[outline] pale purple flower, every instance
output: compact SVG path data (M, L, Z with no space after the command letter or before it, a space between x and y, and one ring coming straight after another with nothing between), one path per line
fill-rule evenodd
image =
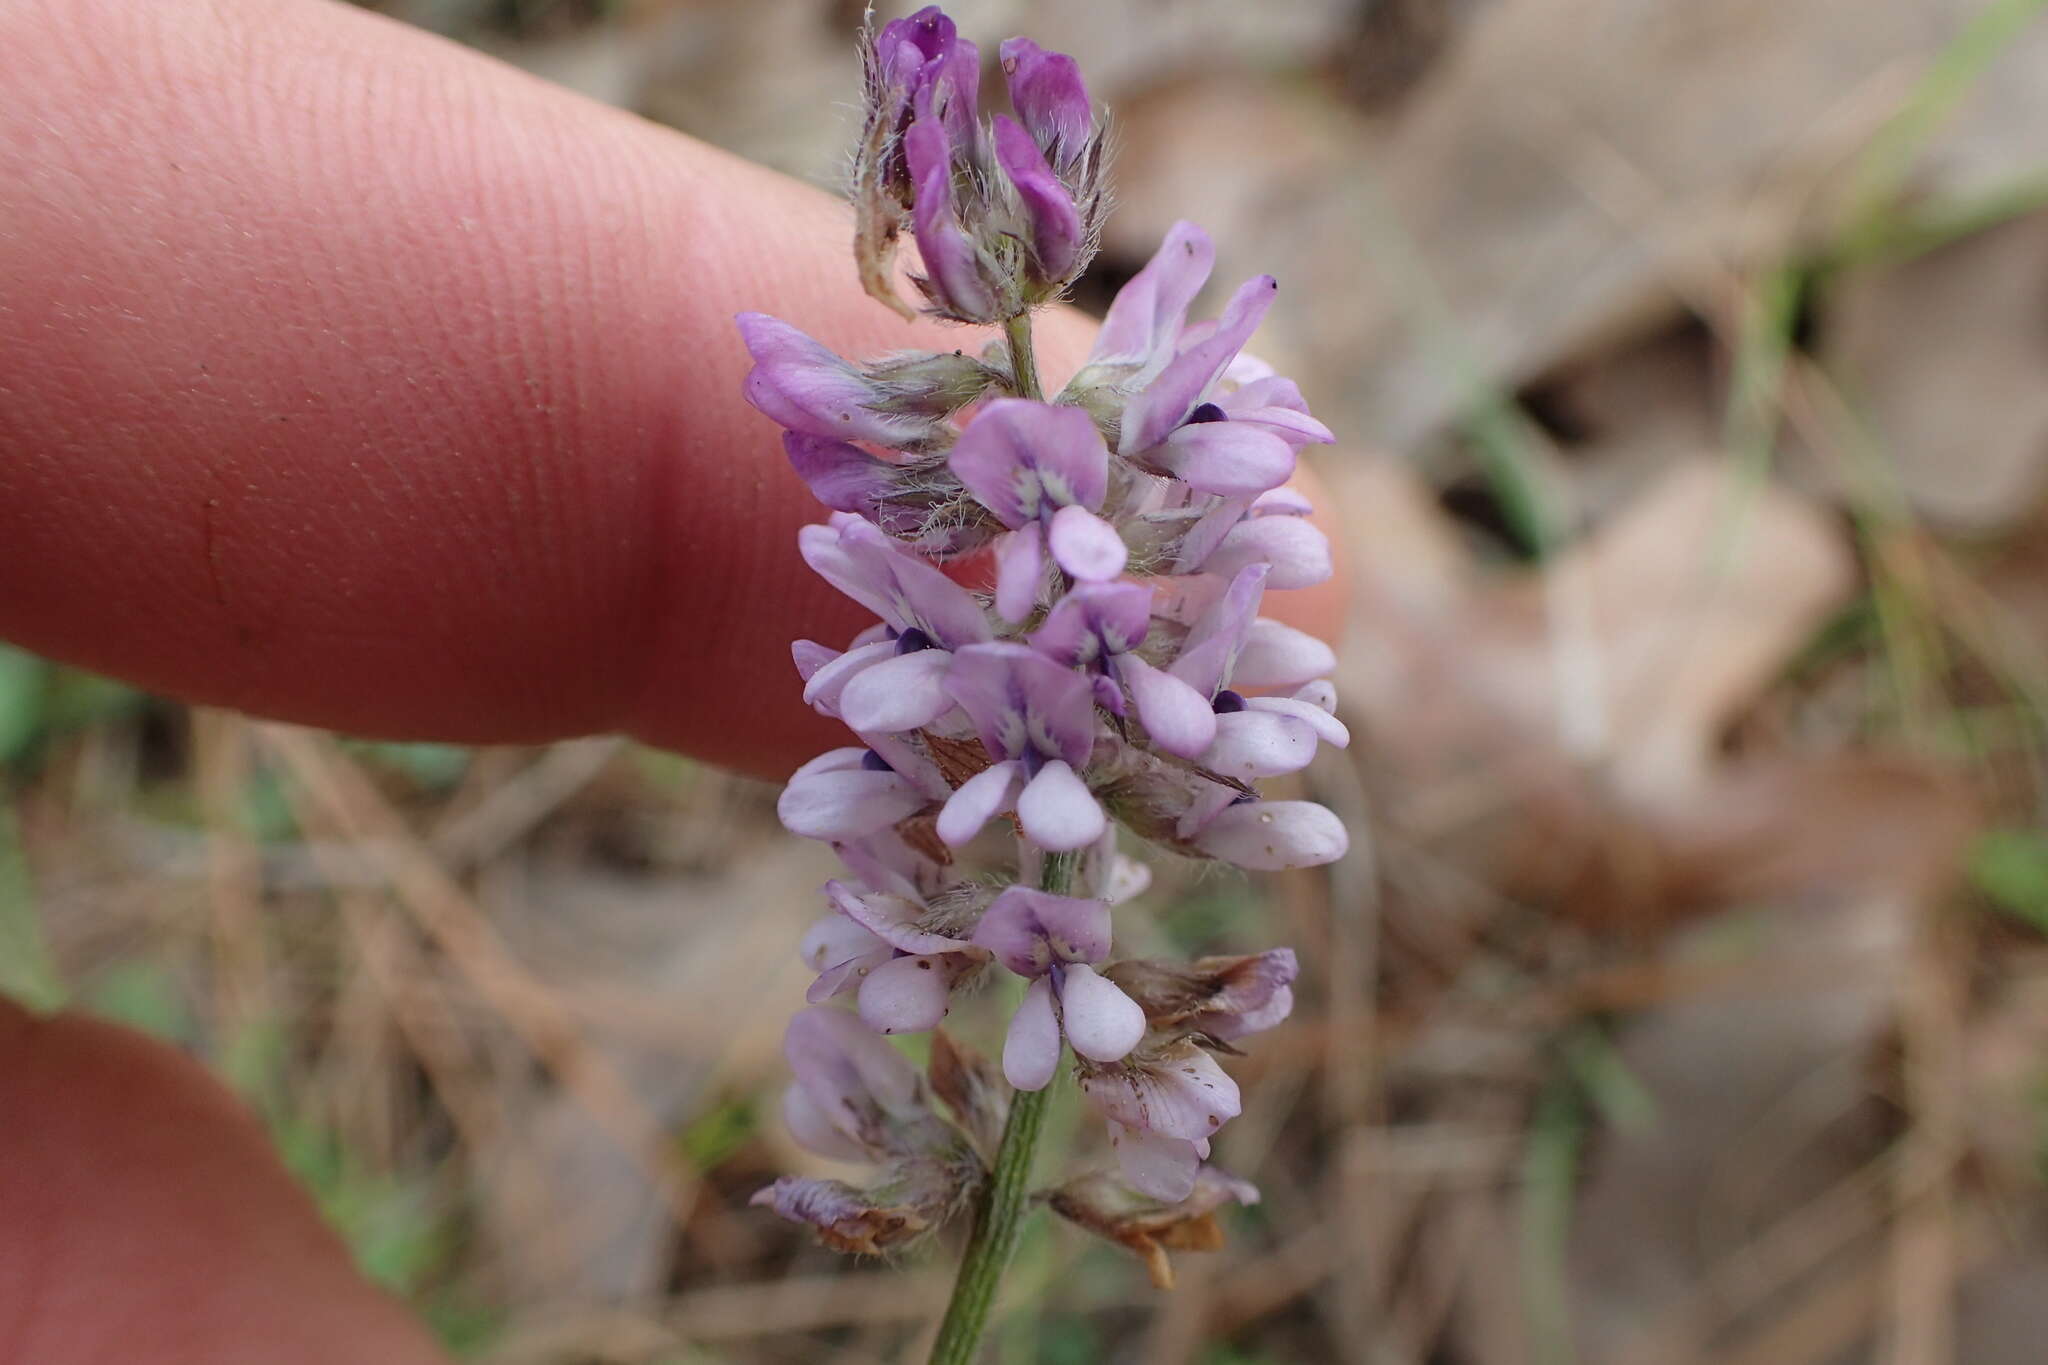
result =
M1123 698L1127 693L1152 742L1181 757L1196 757L1213 742L1218 721L1208 699L1188 683L1156 667L1136 653L1149 631L1154 589L1137 583L1103 583L1079 585L1053 606L1041 627L1030 636L1031 646L1061 665L1095 670L1115 684L1106 702L1114 713L1124 714Z
M1166 1202L1176 1202L1191 1195L1202 1160L1208 1155L1210 1137L1241 1109L1239 1088L1208 1052L1183 1040L1140 1051L1113 1065L1082 1067L1081 1089L1109 1123L1111 1139L1126 1179L1141 1193Z
M828 751L793 772L778 801L777 812L786 829L801 836L837 842L865 837L907 818L928 804L926 794L863 747L856 746Z
M1060 667L1023 644L996 643L971 645L956 652L944 682L948 692L969 717L993 763L956 789L938 816L937 833L954 848L966 844L999 812L1014 810L1025 835L1047 850L1062 851L1086 848L1104 833L1107 818L1079 775L1092 750L1095 714L1091 686L1079 673Z
M1208 820L1192 835L1192 842L1202 853L1250 870L1279 870L1317 866L1336 861L1348 850L1348 834L1339 818L1325 807L1310 801L1254 801L1231 804Z
M942 1222L966 1202L983 1173L967 1139L931 1109L923 1081L902 1056L855 1017L833 1008L813 1007L797 1013L785 1031L784 1050L795 1080L784 1096L783 1115L791 1135L801 1146L831 1159L871 1162L884 1168L884 1178L872 1193L838 1181L785 1176L754 1196L753 1203L770 1207L785 1219L811 1225L825 1244L840 1250L873 1254L911 1241Z
M1010 1025L1003 1055L1004 1073L1015 1088L1040 1090L1054 1077L1060 1055L1062 1034L1080 1056L1103 1063L1121 1059L1142 1039L1146 1027L1143 1009L1093 969L1110 951L1109 907L1104 901L1063 896L1012 885L991 904L974 931L973 942L993 953L1006 968L1033 981Z
M1284 487L1262 495L1252 503L1248 513L1227 531L1214 549L1198 562L1199 571L1229 576L1249 564L1264 563L1271 567L1265 586L1277 590L1306 588L1326 581L1335 573L1328 538L1309 519L1305 498Z
M806 940L806 959L821 972L808 995L813 1004L851 990L857 992L857 1008L862 1021L878 1033L921 1032L936 1026L949 1010L952 989L987 962L987 949L925 927L926 907L905 897L859 889L834 879L824 888L842 926L816 925ZM843 953L837 962L825 959Z
M906 450L926 447L951 429L942 419L926 415L884 411L875 405L887 402L888 393L826 347L788 323L763 313L741 313L736 320L754 365L743 382L744 395L760 412L792 431L836 441L863 440Z
M1113 580L1126 567L1127 551L1115 528L1096 515L1107 493L1109 452L1092 419L1082 409L1022 399L997 399L985 405L958 439L948 460L955 477L1010 531L997 542L996 608L1006 621L1019 621L1029 614L1037 598L1046 548L1065 572L1083 581Z
M1071 387L1076 390L1102 382L1135 386L1155 376L1173 357L1187 311L1214 266L1214 246L1207 234L1193 224L1182 220L1172 226L1152 259L1121 288L1106 314L1087 362Z
M817 667L806 681L805 701L838 716L862 735L915 730L936 720L954 704L942 684L954 649L993 639L993 630L982 607L971 593L858 517L840 512L828 525L806 527L799 533L799 549L808 564L840 590L877 613L892 631L890 638L869 641Z

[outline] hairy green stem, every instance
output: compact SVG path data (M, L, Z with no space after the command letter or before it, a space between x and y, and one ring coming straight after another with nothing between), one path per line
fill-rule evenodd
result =
M1050 1084L1039 1091L1014 1093L994 1167L977 1209L976 1222L931 1356L929 1365L971 1365L979 1349L999 1284L1015 1248L1028 1209L1030 1182L1053 1088ZM1048 855L1041 874L1042 889L1057 894L1066 892L1075 860L1068 856Z
M1020 397L1042 401L1043 395L1035 362L1035 354L1029 312L1006 319L1004 328L1011 358L1015 390Z

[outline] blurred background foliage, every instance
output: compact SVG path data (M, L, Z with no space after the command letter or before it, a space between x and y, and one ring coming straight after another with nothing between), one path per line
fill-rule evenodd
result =
M1336 868L1252 882L1170 868L1148 897L1156 932L1183 951L1295 942L1307 967L1297 1016L1236 1066L1249 1094L1219 1153L1267 1194L1162 1297L1132 1261L1041 1221L1023 1248L996 1349L1004 1362L1495 1365L2033 1365L2048 1326L2048 828L2042 821L2048 682L2048 38L2038 0L966 0L952 9L977 39L1019 31L1078 55L1117 117L1121 209L1081 303L1098 307L1177 216L1203 221L1222 245L1222 281L1272 267L1286 286L1258 349L1295 376L1342 439L1319 463L1351 546L1356 603L1339 683L1358 744L1321 759L1304 784L1370 835ZM35 1005L98 1009L203 1056L247 1098L370 1274L408 1297L459 1355L497 1362L879 1362L908 1358L947 1282L942 1258L889 1267L840 1262L745 1204L771 1174L806 1162L775 1123L781 1021L805 984L792 954L827 863L774 825L771 789L616 740L506 751L360 742L187 708L0 648L0 988ZM859 5L771 0L387 0L376 7L804 178L831 183L851 130Z

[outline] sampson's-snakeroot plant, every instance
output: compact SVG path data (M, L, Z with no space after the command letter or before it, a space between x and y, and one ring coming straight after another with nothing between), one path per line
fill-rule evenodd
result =
M1215 1246L1214 1211L1257 1192L1209 1163L1212 1138L1239 1110L1239 1090L1218 1058L1287 1016L1297 964L1290 949L1181 963L1118 956L1118 922L1150 876L1136 849L1268 870L1326 864L1346 851L1346 829L1320 804L1263 798L1257 780L1301 770L1322 743L1343 746L1325 643L1260 614L1265 594L1327 579L1330 547L1288 482L1300 447L1333 439L1291 382L1240 351L1275 298L1270 276L1242 283L1212 321L1186 317L1214 261L1205 233L1181 222L1111 305L1085 366L1050 400L1040 391L1029 310L1060 298L1091 260L1105 207L1104 128L1072 59L1013 37L998 49L1013 116L980 117L981 54L930 7L864 36L865 118L853 175L858 273L870 295L910 316L894 285L898 244L912 238L924 313L1003 329L983 353L910 353L850 363L781 319L742 314L749 401L782 426L788 459L832 515L799 536L805 562L878 619L849 642L793 644L807 704L845 724L855 739L794 773L778 806L790 831L831 843L844 863L799 951L818 977L786 1036L788 1130L807 1149L874 1168L865 1185L787 1175L756 1198L843 1252L889 1253L960 1217L972 1231L933 1360L956 1365L974 1354L1000 1274L1034 1195L1066 1219L1133 1249L1165 1281L1165 1249ZM1043 1192L1029 1188L1050 1086L1071 1071L1114 1151ZM996 1070L936 1029L961 991L1005 980L1015 1001ZM884 1035L934 1031L930 1070L920 1075Z

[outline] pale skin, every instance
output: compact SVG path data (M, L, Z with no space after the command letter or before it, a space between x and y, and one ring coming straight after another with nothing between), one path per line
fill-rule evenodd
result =
M760 775L777 776L844 737L801 708L787 651L792 635L842 642L863 624L859 609L809 574L793 552L796 527L821 515L783 461L773 428L736 397L746 362L729 319L745 308L785 317L846 354L980 344L971 332L899 321L854 288L847 214L830 196L369 14L323 0L0 0L0 599L0 638L172 695L360 733L498 743L616 730ZM402 1308L362 1282L244 1110L189 1060L132 1033L75 1017L35 1020L0 1002L0 1364L442 1361ZM1086 321L1056 312L1041 321L1041 359L1055 376L1086 350ZM1334 591L1287 594L1293 622L1328 635L1340 608Z

